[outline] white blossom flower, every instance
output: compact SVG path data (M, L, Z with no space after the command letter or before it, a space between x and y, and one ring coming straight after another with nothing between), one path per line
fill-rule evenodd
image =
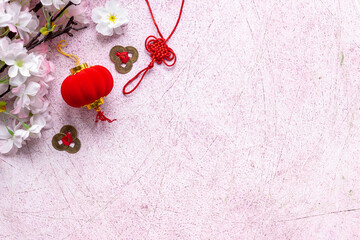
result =
M9 126L6 127L5 125L0 125L0 153L5 154L13 154L17 152L18 148L21 148L24 144L25 139L23 135L23 133L20 128L23 125L20 123L13 128ZM11 133L9 131L10 129Z
M75 21L82 24L88 24L89 22L87 15L86 17L86 13L88 6L88 5L87 1L83 1L78 5L73 5L69 7L69 8L65 10L63 18L64 17L69 18L73 16Z
M46 123L43 129L48 129L52 128L53 124L53 119L50 113L49 109L47 109L47 110L41 113L41 116L45 119Z
M4 38L0 38L0 59L3 60L8 53L8 50L11 43L11 40L7 37L2 37Z
M59 10L65 6L69 2L71 1L67 0L41 0L41 3L45 6L50 7L52 6ZM81 2L81 0L71 0L72 3L76 4L80 4Z
M27 81L26 83L19 86L13 89L12 88L12 93L16 96L18 97L15 102L15 104L19 104L20 105L20 109L17 109L20 111L21 108L27 107L31 104L31 100L30 97L32 97L36 95L39 92L40 88L40 84L37 83L32 81ZM14 114L18 114L20 112L11 112Z
M0 7L4 7L5 3L9 2L9 0L0 0Z
M119 2L114 0L110 0L105 3L105 7L97 7L92 10L92 20L97 23L96 30L103 35L108 36L112 36L114 32L117 34L121 34L121 27L125 25L129 22L127 10L121 7Z
M4 27L8 26L9 23L11 19L11 15L5 12L5 3L9 1L8 0L4 1L6 0L0 0L0 27Z
M50 104L50 103L44 96L40 96L42 95L40 94L37 95L33 97L30 97L31 101L31 103L29 107L29 110L34 114L39 114L44 112L47 111Z
M13 53L25 53L28 51L24 48L23 44L24 43L20 41L18 42L13 42L7 37L2 37L4 38L0 38L0 59L3 60L5 59L8 54Z
M14 103L14 109L10 112L17 115L21 118L26 118L30 112L33 114L37 114L45 112L48 108L49 102L45 97L48 93L48 85L43 79L45 78L31 77L26 81L30 84L24 84L18 87L12 89L12 94L17 97Z
M18 86L24 83L29 76L32 75L29 73L35 73L39 70L37 68L36 70L37 62L35 56L33 53L27 54L22 52L18 54L14 53L10 53L6 56L4 60L7 65L11 66L8 71L8 74L10 78L10 84L13 86Z
M47 120L46 122L46 117L42 114L35 114L37 115L33 115L30 119L30 122L31 126L29 130L30 136L32 138L40 138L41 136L41 130L46 126Z
M21 10L22 7L20 3L16 2L12 2L10 3L5 5L5 7L6 13L11 15L11 19L9 24L8 25L11 31L14 32L18 32L21 38L25 40L27 42L29 38L29 34L35 32L35 31L39 24L39 21L35 14L30 12L26 10L22 11Z
M15 136L19 137L24 140L28 139L29 137L33 138L37 138L41 137L41 133L40 132L45 125L46 124L45 119L40 115L36 115L34 119L34 116L30 119L31 125L29 129L20 129L16 131L14 136L17 137Z
M45 112L44 114L40 114L34 115L30 118L30 126L20 122L14 127L6 126L2 124L0 127L0 153L5 154L11 154L16 153L17 149L21 147L26 144L26 140L30 137L31 138L41 138L41 130L46 126L47 122L47 113ZM21 127L26 127L26 130ZM16 123L13 121L13 125Z
M42 54L34 54L34 64L33 69L35 69L36 70L32 72L32 75L45 78L52 70L52 67L50 62L47 60L46 59L46 55Z

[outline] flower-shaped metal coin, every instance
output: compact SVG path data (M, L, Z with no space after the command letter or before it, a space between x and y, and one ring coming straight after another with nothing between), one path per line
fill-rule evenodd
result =
M115 63L115 67L118 72L122 74L125 74L131 71L133 64L137 61L138 57L138 52L134 47L130 46L124 47L120 46L116 46L111 49L109 56L110 55L111 60ZM128 55L131 54L131 57Z
M72 154L76 153L80 150L81 146L81 142L80 141L77 137L77 131L73 126L69 125L66 125L61 128L60 133L56 134L52 139L52 144L55 149L59 151L65 151Z

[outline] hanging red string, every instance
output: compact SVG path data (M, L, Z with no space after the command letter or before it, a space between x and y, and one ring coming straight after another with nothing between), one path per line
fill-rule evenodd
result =
M165 39L160 31L155 19L150 5L148 0L145 0L148 6L152 19L160 37L158 38L152 35L148 37L145 42L145 46L146 50L150 53L152 60L148 66L142 70L131 79L127 82L123 88L123 94L129 94L133 92L139 85L148 71L153 67L155 62L158 64L164 63L165 65L169 67L173 66L176 62L176 55L174 51L167 45L167 41L171 38L177 27L181 18L184 4L185 0L182 0L179 16L176 23L174 28L168 37ZM132 90L126 91L127 86L141 75L142 74L141 78Z

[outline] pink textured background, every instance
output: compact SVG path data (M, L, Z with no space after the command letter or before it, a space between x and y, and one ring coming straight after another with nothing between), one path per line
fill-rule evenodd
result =
M359 165L360 145L360 15L355 0L280 0L230 0L216 1L202 0L186 1L182 22L169 44L177 53L178 61L172 69L156 65L136 91L131 96L123 96L121 90L127 80L149 63L150 59L144 48L144 39L155 32L146 4L143 0L121 1L129 11L132 20L121 37L103 37L96 32L94 25L69 40L67 51L77 54L85 63L104 65L110 69L115 79L114 91L107 97L103 109L109 117L118 118L114 124L94 124L94 111L72 109L62 101L59 87L73 65L71 60L59 55L54 49L52 59L56 65L56 79L52 85L50 97L54 128L44 132L42 139L31 142L14 157L0 157L0 239L360 239L360 169ZM133 45L139 50L140 58L129 75L121 75L116 72L107 52L115 45ZM75 155L54 151L50 139L65 124L75 125L83 145L81 151ZM175 22L181 0L151 0L153 9L164 35L168 34ZM90 1L90 9L104 2L99 1Z

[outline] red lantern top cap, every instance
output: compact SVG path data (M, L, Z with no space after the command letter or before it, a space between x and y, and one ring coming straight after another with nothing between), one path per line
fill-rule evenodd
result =
M73 75L74 75L82 70L87 68L89 67L87 63L82 63L84 64L79 65L74 68L73 67L70 71L72 76Z

